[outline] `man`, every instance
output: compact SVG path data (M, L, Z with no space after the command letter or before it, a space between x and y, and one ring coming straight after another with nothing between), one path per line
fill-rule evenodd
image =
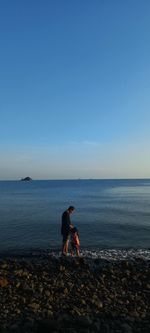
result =
M70 207L62 214L62 218L61 233L63 237L62 251L62 255L67 255L68 251L69 239L70 233L70 229L73 227L71 223L70 216L73 212L76 209L72 206L68 206Z

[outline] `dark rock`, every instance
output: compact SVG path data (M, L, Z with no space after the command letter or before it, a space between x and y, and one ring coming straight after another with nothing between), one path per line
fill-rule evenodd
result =
M113 333L148 333L150 320L149 309L149 302L150 288L149 284L150 268L150 262L141 262L140 265L135 262L119 262L102 265L100 259L97 265L94 261L91 266L89 262L86 258L65 258L65 260L49 258L31 256L31 260L22 258L0 261L0 333L6 329L5 333L9 333L15 330L24 333L38 333L42 332L63 333Z
M26 177L21 179L21 181L31 181L33 179L28 176Z

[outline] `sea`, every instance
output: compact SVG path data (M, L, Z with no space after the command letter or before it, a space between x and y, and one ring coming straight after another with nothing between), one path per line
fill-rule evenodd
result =
M141 258L146 260L150 260L150 179L77 179L75 180L51 180L13 181L0 181L0 254L11 253L31 253L37 255L40 253L46 253L56 255L60 254L62 242L61 231L61 214L71 205L75 206L75 210L71 217L71 221L78 229L80 237L81 249L81 256L114 260L130 258Z

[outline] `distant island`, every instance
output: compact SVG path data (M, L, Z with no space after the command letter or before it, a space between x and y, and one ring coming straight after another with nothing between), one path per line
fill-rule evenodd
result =
M28 176L26 177L21 179L21 181L31 181L33 179Z

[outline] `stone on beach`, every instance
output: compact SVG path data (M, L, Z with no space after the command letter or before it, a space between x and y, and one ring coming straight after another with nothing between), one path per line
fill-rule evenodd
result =
M33 258L7 259L0 261L0 332L4 333L11 332L35 333L46 332L79 332L126 333L149 332L150 322L150 265L149 261L129 261L105 262L92 262L92 266L86 259L80 258L59 258L46 257L42 259Z

